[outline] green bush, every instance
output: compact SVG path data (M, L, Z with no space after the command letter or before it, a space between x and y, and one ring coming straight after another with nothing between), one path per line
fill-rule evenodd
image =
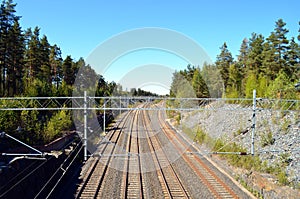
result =
M278 182L283 185L288 185L289 183L287 176L285 172L286 171L281 171L277 174Z
M205 140L207 136L207 135L202 129L198 129L196 135L195 139L199 142L198 143L202 144L202 142L203 144Z
M289 162L290 161L289 154L284 154L280 155L280 162L273 166L269 166L266 161L260 160L259 156L244 155L230 154L219 154L219 156L225 158L231 165L246 169L251 170L273 174L277 177L279 183L283 185L289 185L290 183L285 172L285 169ZM244 152L247 150L234 142L229 144L228 145L224 138L213 139L201 129L197 129L197 132L184 126L183 131L190 136L195 134L194 140L201 144L205 144L213 150L211 151L222 152ZM266 137L266 143L271 144L274 140L271 133L268 133Z
M62 136L62 131L67 130L69 130L72 124L71 118L69 113L67 111L63 110L53 115L47 125L44 132L43 137L45 142L50 142L59 137Z

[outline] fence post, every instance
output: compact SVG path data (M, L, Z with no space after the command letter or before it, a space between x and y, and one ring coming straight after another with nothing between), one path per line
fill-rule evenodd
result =
M252 134L251 149L251 155L254 156L254 146L255 136L256 120L256 91L254 88L253 93L253 109L252 124Z

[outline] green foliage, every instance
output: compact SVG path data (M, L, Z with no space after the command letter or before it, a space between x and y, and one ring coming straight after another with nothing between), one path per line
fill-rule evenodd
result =
M199 68L197 68L194 73L193 76L192 82L192 86L196 95L197 98L208 98L209 96L209 91L207 86L203 78L202 77L201 72Z
M260 160L258 156L241 156L234 154L221 154L220 156L227 159L232 165L247 169L247 170L266 171L266 164L265 164ZM227 142L226 142L219 138L220 139L215 140L215 143L212 149L215 151L222 152L244 152L247 150L235 143L227 144Z
M197 143L203 144L206 139L207 135L202 129L198 129L196 133L195 139L199 142Z
M229 86L228 88L227 86L226 93L226 97L229 98L238 98L239 96L239 91L235 88L237 87L232 86L234 87Z
M170 94L171 97L183 98L192 97L196 97L191 83L190 81L192 80L188 80L185 76L187 76L188 75L183 75L184 71L179 71L181 72L175 72L173 75L173 80L171 85ZM191 75L193 74L188 74Z
M275 142L275 138L274 140L273 136L271 132L269 132L265 135L264 133L261 137L261 143L262 147L269 146L269 145L273 145Z
M229 70L229 76L228 87L230 86L232 88L237 92L237 95L238 97L240 92L241 93L242 86L243 72L243 68L244 70L242 63L234 63L236 64L231 64ZM227 97L228 99L228 94Z
M284 119L284 120L281 126L281 130L282 130L284 134L288 133L288 130L291 124L291 121L288 119Z
M22 135L24 141L26 141L26 143L31 144L43 143L42 137L41 137L43 125L39 120L39 112L35 110L27 111L29 110L25 110L21 112L21 120L22 122L21 127L23 128Z
M283 185L288 185L289 183L287 176L285 171L281 171L277 174L278 182Z
M40 97L47 96L51 96L52 94L52 85L49 85L47 82L43 81L40 80L36 78L37 79L32 79L25 85L25 89L24 92L25 96L31 97L35 97L39 96Z
M8 133L15 132L15 131L20 124L17 122L15 121L20 121L20 119L19 114L15 111L8 110L6 111L0 111L0 131L3 131ZM1 104L0 105L2 107L6 107L10 106L11 107L16 106L16 104L12 102L6 102L0 101Z
M268 97L275 98L281 98L281 96L282 96L286 86L286 84L288 81L288 76L282 71L281 71L275 80L269 86L267 91Z
M256 75L254 73L250 73L246 80L245 93L245 97L248 98L252 98L253 96L253 90L257 88L257 86Z
M217 67L220 71L221 76L223 80L225 89L226 89L227 86L229 81L229 68L230 66L233 62L234 61L231 53L228 49L226 42L224 42L224 43L220 48L221 52L220 53L217 57L217 59L215 63Z
M49 142L61 136L62 136L64 130L69 130L72 124L71 118L69 113L67 111L63 110L59 112L58 112L52 116L50 120L45 128L45 130L43 134L43 137L46 142Z
M268 81L267 79L264 75L260 74L258 80L257 95L257 97L263 97L261 98L267 97L267 91L266 93L268 86Z
M266 73L266 69L264 68L262 64L264 59L263 52L264 48L264 44L265 40L263 35L254 33L252 33L249 43L249 49L248 58L246 62L246 69L247 73L262 74L264 75Z
M204 65L202 68L201 73L202 77L208 88L209 92L211 98L220 98L224 92L224 83L221 76L219 72L218 72L219 70L216 65L213 64L211 65L204 63Z
M237 61L233 60L233 59L226 43L224 43L220 49L221 51L215 63L223 80L226 93L223 97L241 97L252 98L252 91L256 88L258 97L262 97L288 99L299 99L300 95L295 89L293 85L299 80L300 76L299 68L300 56L300 47L293 37L289 40L287 37L288 29L286 29L286 23L280 18L275 24L275 30L266 38L262 35L253 33L250 39L244 39L241 46ZM210 90L212 86L206 82Z
M290 183L288 180L285 170L286 166L291 162L289 154L285 153L280 155L280 161L275 165L268 165L266 161L260 160L259 156L242 155L232 154L219 154L221 157L226 159L231 165L235 166L249 170L274 174L277 178L279 182L284 185L289 185ZM195 131L183 125L183 130L190 138L194 138L194 142L195 141L201 144L205 144L208 147L213 151L218 152L244 152L247 150L236 143L232 141L229 145L227 140L223 138L213 139L206 133L202 129L198 129ZM269 135L269 139L273 141L272 135Z

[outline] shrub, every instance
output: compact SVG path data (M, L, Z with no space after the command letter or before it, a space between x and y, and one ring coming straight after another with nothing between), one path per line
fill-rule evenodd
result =
M198 129L196 135L195 139L201 144L204 143L205 140L207 135L206 134L202 129Z
M288 185L289 183L287 176L285 172L286 171L281 171L277 174L278 182L283 185Z
M63 110L53 115L47 125L45 129L43 137L45 142L49 142L61 136L62 136L62 131L70 129L72 123L70 115L67 111Z

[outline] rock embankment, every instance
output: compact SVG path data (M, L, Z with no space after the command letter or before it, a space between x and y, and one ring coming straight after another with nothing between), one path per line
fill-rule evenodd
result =
M255 154L259 156L261 160L272 166L278 165L286 167L283 168L287 175L289 183L299 189L300 183L300 111L283 111L261 110L256 112L255 145ZM245 148L250 154L253 120L252 122L253 112L251 108L247 109L231 104L225 104L223 108L225 110L208 110L185 113L183 115L182 124L191 129L195 129L200 128L212 138L220 138L228 142L234 142Z

